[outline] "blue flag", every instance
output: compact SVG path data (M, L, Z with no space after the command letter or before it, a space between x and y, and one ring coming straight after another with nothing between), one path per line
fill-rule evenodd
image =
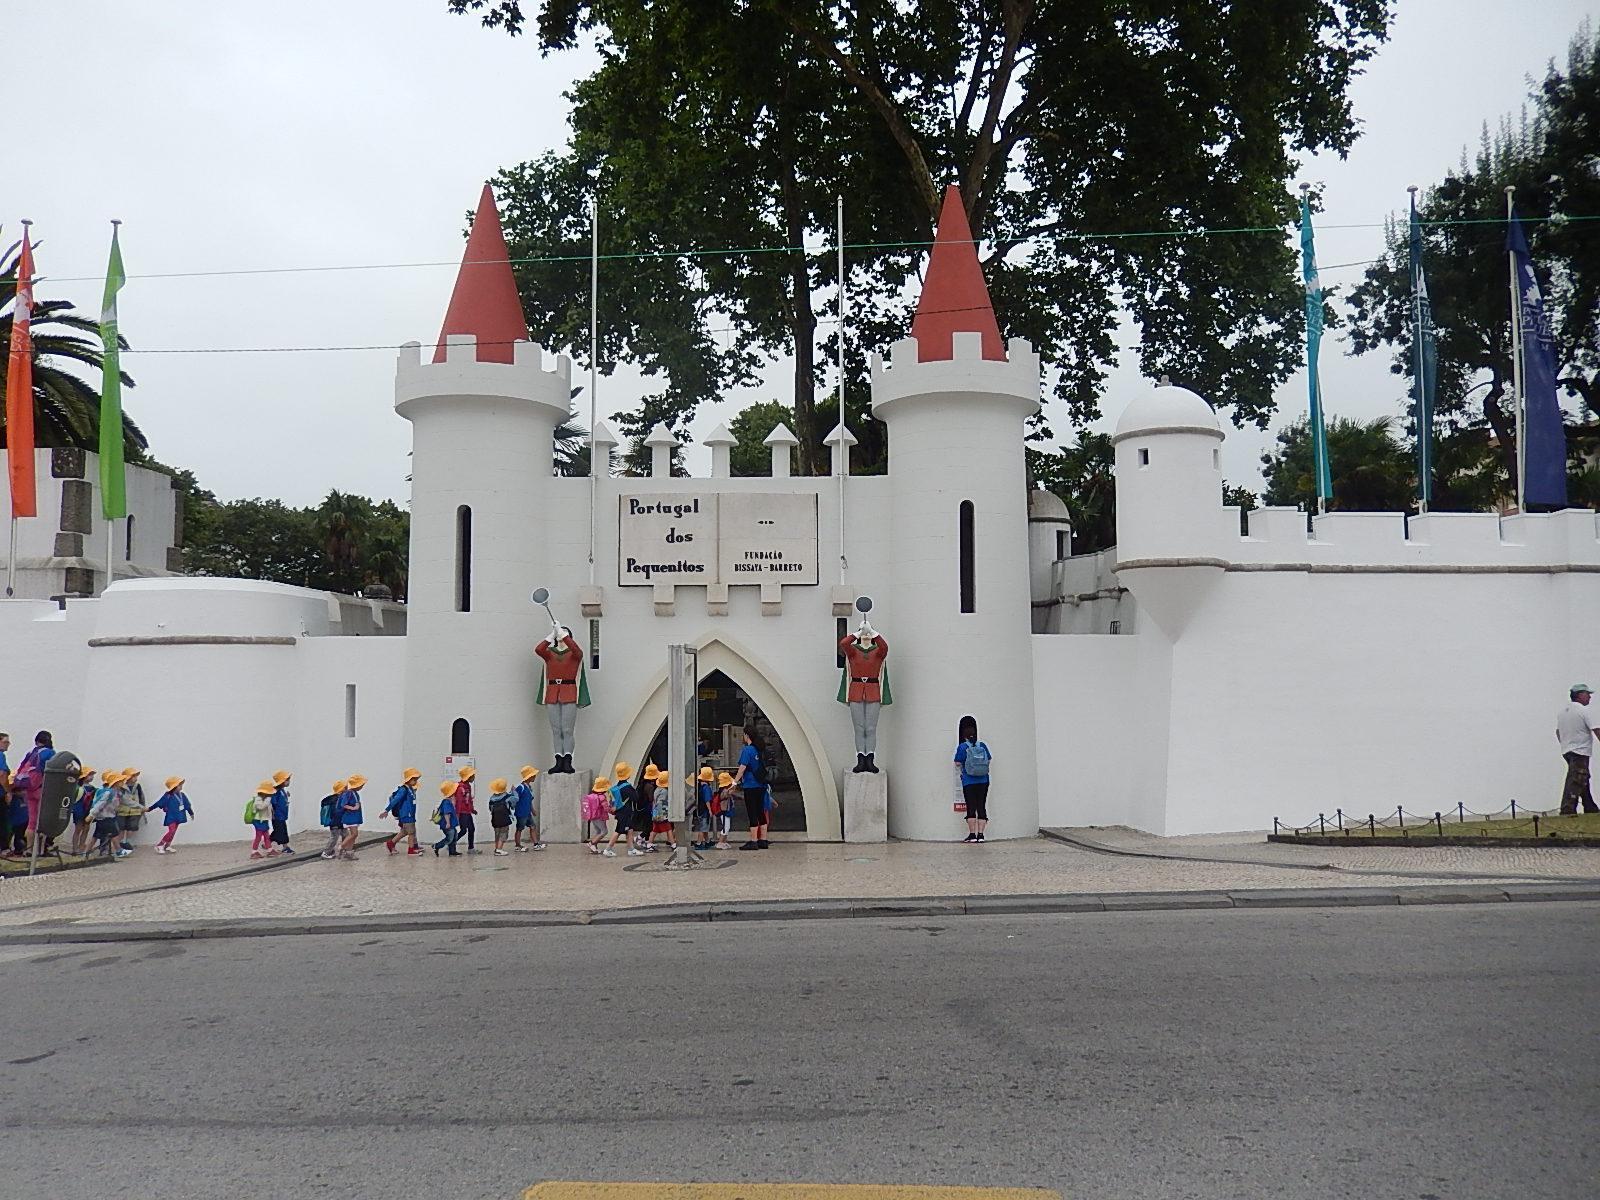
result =
M1563 507L1567 504L1567 454L1563 418L1557 395L1557 368L1553 330L1543 304L1539 286L1519 219L1512 213L1508 223L1507 248L1513 258L1514 280L1520 308L1523 365L1524 445L1523 449L1524 495L1527 503Z
M1320 388L1318 363L1324 324L1324 300L1316 264L1309 195L1303 193L1301 211L1301 239L1303 275L1305 288L1306 356L1308 370L1309 428L1312 444L1318 499L1326 500L1332 497L1331 475Z
M1425 505L1431 501L1433 417L1437 376L1437 353L1435 333L1422 258L1423 245L1422 226L1417 214L1414 193L1411 199L1409 223L1409 268L1413 302L1412 309L1414 418L1416 427L1420 501Z

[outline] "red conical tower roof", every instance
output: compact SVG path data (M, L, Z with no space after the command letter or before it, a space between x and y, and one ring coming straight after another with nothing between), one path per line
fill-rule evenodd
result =
M918 343L918 361L951 360L953 332L981 332L983 358L1006 362L1006 354L958 187L951 185L947 189L911 333Z
M492 188L485 183L433 359L435 363L445 361L445 335L469 333L477 336L479 361L514 362L513 341L528 339L528 329L514 278Z

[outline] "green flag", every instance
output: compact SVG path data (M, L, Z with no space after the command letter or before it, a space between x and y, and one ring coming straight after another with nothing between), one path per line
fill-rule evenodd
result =
M99 330L103 348L103 373L99 436L99 464L103 516L108 520L127 516L125 478L123 424L120 390L119 338L117 320L117 295L126 280L114 224Z

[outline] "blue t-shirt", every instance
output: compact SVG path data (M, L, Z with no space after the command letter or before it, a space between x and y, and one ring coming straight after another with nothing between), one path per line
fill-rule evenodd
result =
M452 797L443 797L438 807L440 818L439 823L442 829L448 830L453 828L458 824L456 808Z
M534 799L532 787L527 782L517 784L514 790L515 801L514 814L518 821L530 821L532 817Z
M965 765L969 743L964 740L959 743L954 756L954 761L962 765L961 776L962 787L980 783L987 783L991 780L989 775L975 776L969 775L966 770ZM985 753L990 753L986 744L980 740L976 744L984 748ZM989 759L992 766L992 753Z
M342 796L342 802L339 809L341 817L340 823L345 827L350 828L359 827L362 822L362 812L359 791L349 788Z
M765 783L761 780L762 770L761 759L759 753L754 745L748 744L741 749L738 764L746 769L739 786L747 790L755 790L763 787Z
M0 776L5 776L9 771L9 767L5 753L0 750ZM0 799L3 799L7 794L7 788L3 778L0 778Z

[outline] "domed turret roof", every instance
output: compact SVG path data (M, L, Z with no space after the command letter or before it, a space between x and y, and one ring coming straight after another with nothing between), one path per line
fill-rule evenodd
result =
M1041 488L1034 488L1028 492L1028 516L1030 521L1065 521L1070 523L1070 513L1065 503L1056 494Z
M1161 382L1138 395L1128 405L1117 422L1113 440L1118 441L1136 435L1169 432L1212 434L1220 439L1224 434L1214 411L1205 399L1188 389Z

